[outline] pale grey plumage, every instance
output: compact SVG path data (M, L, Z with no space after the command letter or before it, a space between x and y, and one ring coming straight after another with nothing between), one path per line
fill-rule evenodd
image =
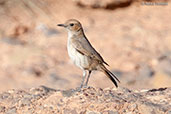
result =
M108 65L101 56L93 47L88 40L85 35L82 27L80 22L74 19L67 20L65 24L58 24L58 26L62 26L65 27L68 31L68 42L67 47L69 56L76 66L80 67L83 71L83 80L81 86L81 88L84 84L85 75L86 75L85 71L88 70L89 72L85 85L86 86L88 82L90 75L93 70L98 70L104 72L112 81L115 85L117 88L118 86L116 80L119 82L119 81L116 76L107 69L104 65L104 64Z

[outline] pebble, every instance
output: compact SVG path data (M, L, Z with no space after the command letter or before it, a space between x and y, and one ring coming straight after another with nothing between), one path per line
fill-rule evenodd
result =
M31 100L27 98L24 98L19 101L19 106L22 106L20 107L25 106L29 106L31 104Z
M129 106L128 104L128 110L129 108L132 112L137 106L137 104L130 104Z

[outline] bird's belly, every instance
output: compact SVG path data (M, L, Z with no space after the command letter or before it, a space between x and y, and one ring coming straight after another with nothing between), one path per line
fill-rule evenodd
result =
M74 47L70 46L68 48L68 53L70 58L76 66L80 67L81 69L85 69L89 67L90 63L89 65L89 58L86 56L77 51Z

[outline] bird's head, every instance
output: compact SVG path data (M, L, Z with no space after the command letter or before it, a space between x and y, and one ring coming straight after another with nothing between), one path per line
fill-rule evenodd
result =
M82 31L82 26L80 22L78 20L74 19L70 19L68 20L63 24L59 24L57 25L65 28L70 32L78 32Z

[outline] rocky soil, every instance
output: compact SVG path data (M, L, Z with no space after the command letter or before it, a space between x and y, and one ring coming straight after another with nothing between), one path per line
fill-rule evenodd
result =
M64 114L171 114L171 88L164 88L145 90L137 91L139 90L130 90L126 88L107 88L103 89L90 87L81 89L59 90L52 89L44 86L40 87L22 90L9 90L0 94L0 113L11 114L55 114L59 113Z

